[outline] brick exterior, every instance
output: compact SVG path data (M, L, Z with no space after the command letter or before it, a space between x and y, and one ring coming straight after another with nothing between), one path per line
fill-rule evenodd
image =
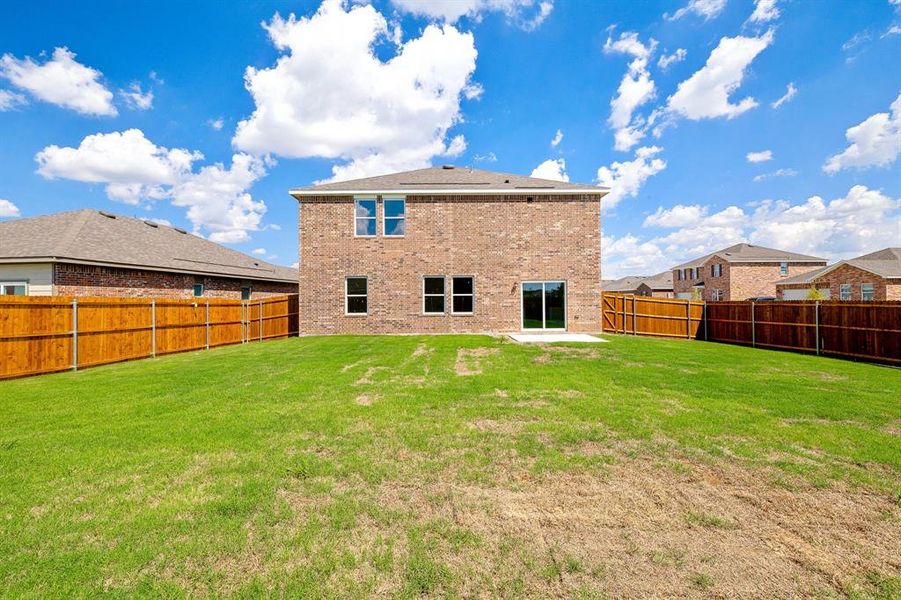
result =
M298 292L296 284L234 279L221 277L199 276L177 273L64 263L55 263L53 269L53 293L57 295L75 296L127 297L184 298L194 297L193 287L196 282L204 283L204 297L215 298L240 299L242 286L251 285L253 299Z
M675 294L671 291L663 290L655 290L643 282L636 289L634 293L641 296L659 298L673 298Z
M597 196L536 196L528 203L525 196L447 196L407 195L405 236L399 239L382 237L382 221L379 217L378 238L354 238L354 207L352 197L304 197L300 204L300 330L304 333L421 333L519 331L521 327L521 285L523 281L562 280L567 284L566 296L567 330L584 332L600 330L600 203ZM345 316L345 280L346 276L368 276L368 316ZM469 316L451 314L451 276L474 276L474 313ZM445 315L423 315L423 276L445 276ZM381 218L382 202L379 198L378 213Z
M846 264L844 264L816 278L813 282L804 284L777 284L777 295L781 299L785 289L799 289L808 290L812 287L819 289L826 288L830 289L830 300L840 300L840 284L851 284L851 300L856 301L861 301L861 284L870 283L874 285L874 300L880 301L887 300L901 300L901 281L885 279L868 271Z
M674 294L691 293L695 285L704 284L702 300L714 300L715 289L723 290L722 300L744 300L751 297L776 295L776 283L782 278L801 274L825 266L825 261L802 263L789 262L788 267L788 274L783 276L780 272L780 262L766 263L730 263L715 255L701 265L697 278L678 279L678 270L673 271ZM711 267L715 264L722 264L722 274L717 277L712 276Z

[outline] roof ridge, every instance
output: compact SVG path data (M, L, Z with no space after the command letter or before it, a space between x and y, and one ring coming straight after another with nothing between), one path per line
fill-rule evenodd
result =
M79 215L70 225L65 233L60 239L56 248L56 256L66 256L70 246L75 240L86 224L90 216L94 213L99 214L99 211L92 209L82 209L71 212Z

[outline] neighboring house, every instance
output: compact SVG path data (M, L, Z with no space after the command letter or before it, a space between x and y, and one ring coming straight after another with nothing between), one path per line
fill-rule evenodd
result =
M536 330L598 331L600 327L600 200L607 188L448 166L290 190L299 203L300 267L300 331L306 333L478 332Z
M901 247L885 249L855 258L841 261L835 264L776 282L778 298L786 300L802 300L807 298L811 289L817 289L822 299L843 300L901 300Z
M706 300L745 300L752 297L769 296L776 297L775 281L826 266L826 259L787 251L740 243L677 266L673 268L673 287L677 298L697 297Z
M200 297L247 299L297 292L297 270L271 264L224 247L177 228L89 209L0 222L0 294L179 298Z
M603 291L661 298L674 298L672 272L667 271L650 276L628 276L615 280L606 280L602 283Z

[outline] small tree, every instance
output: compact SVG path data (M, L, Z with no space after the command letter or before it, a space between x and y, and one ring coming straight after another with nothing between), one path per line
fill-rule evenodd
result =
M825 300L825 295L818 289L816 287L812 286L808 291L806 295L806 299L811 300Z
M693 300L697 301L702 300L702 295L700 289L696 288L693 288L692 291L691 300Z

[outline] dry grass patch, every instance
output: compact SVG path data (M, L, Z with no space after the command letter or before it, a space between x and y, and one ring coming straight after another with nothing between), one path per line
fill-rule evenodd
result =
M496 348L479 347L481 348L458 348L455 366L455 373L459 376L470 376L482 374L482 359L489 356L497 354L500 350Z

